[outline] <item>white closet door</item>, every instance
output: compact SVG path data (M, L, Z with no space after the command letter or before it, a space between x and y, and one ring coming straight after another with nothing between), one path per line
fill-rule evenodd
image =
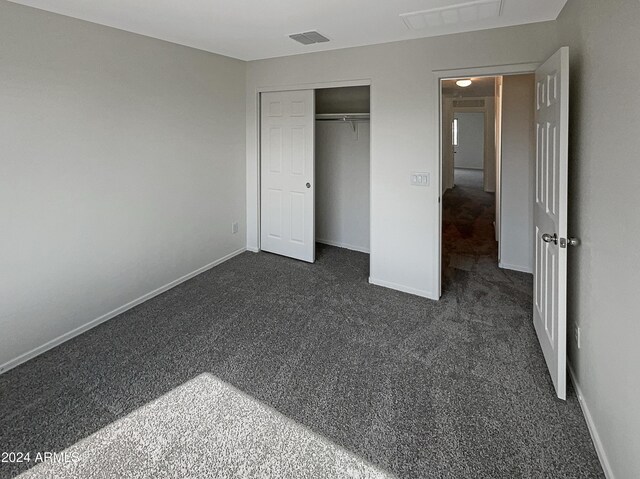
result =
M314 90L301 90L297 91L275 92L261 93L261 249L270 252L309 262L315 262L314 133L315 117Z

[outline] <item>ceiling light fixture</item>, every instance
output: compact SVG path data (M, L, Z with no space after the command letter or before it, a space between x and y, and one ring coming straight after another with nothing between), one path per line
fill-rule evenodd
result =
M456 81L456 84L460 87L466 88L472 84L472 81L469 79L462 79L464 80L460 80Z

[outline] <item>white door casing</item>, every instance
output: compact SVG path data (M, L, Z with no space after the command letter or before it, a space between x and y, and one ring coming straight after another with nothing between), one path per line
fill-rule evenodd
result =
M309 262L315 262L314 173L314 151L315 99L313 90L295 90L297 91L267 92L261 93L261 249L270 252Z
M566 399L566 301L567 279L567 201L568 179L568 122L569 88L569 47L563 47L536 70L536 171L534 216L535 246L534 285L534 325L558 398Z

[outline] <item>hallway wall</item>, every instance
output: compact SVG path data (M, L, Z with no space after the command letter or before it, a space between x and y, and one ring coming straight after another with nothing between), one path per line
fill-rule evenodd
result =
M454 160L454 168L476 169L480 170L484 169L485 141L485 112L455 112L454 116L458 121L458 145L455 149Z
M534 253L534 227L533 223L535 168L535 138L534 121L535 77L532 73L524 75L507 75L503 77L502 96L501 164L500 221L500 230L499 249L500 267L529 273L533 273Z
M604 463L611 476L620 479L637 478L640 470L640 346L640 316L638 305L638 293L640 286L640 249L637 244L640 236L640 215L637 210L640 199L640 134L640 99L635 82L640 78L638 51L640 44L640 2L636 0L569 0L557 22L561 45L569 45L571 62L570 139L569 168L569 235L580 237L581 245L569 251L568 330L569 358L582 394L583 405L598 434L596 440L606 455ZM574 332L577 325L581 328L581 345L578 349Z

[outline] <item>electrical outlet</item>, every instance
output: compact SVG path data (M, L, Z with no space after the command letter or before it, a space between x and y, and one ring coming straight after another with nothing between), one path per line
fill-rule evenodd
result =
M239 230L239 226L238 222L233 222L232 225L232 234L237 234Z
M579 326L575 326L574 331L575 341L578 349L582 348L581 347L581 329Z

